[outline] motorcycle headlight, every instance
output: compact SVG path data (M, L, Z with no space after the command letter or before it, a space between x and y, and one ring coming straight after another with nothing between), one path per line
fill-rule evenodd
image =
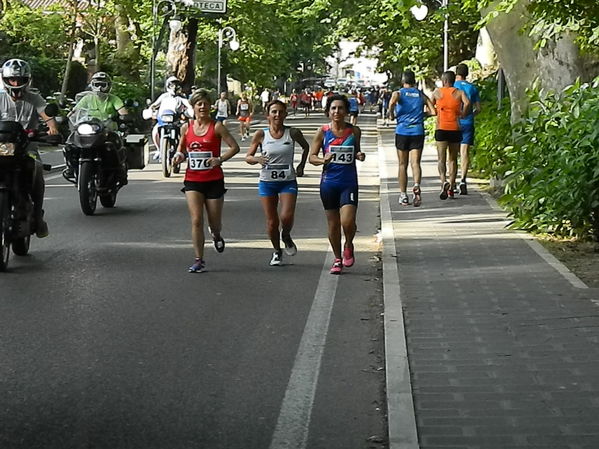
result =
M98 131L98 127L95 125L88 123L82 123L84 124L80 124L77 128L77 132L81 135L89 135L96 134Z
M169 114L170 115L165 115L161 116L161 120L166 123L172 123L174 120L174 116Z
M16 147L14 143L2 142L4 143L0 143L0 156L14 156Z

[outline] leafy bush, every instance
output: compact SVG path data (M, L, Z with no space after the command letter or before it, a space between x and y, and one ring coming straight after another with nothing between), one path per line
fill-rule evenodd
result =
M504 98L500 110L497 99L497 84L494 77L490 77L479 83L482 108L482 112L476 116L476 141L470 152L472 169L479 174L491 178L502 178L511 167L511 159L512 153L508 150L513 145L510 118L510 109L509 98Z
M527 115L514 129L514 146L505 149L511 166L506 178L506 193L500 201L509 208L514 218L514 226L531 231L553 233L557 235L583 238L592 235L599 238L599 130L597 116L599 108L599 77L592 83L576 83L564 89L562 93L546 92L537 88L530 90L531 101Z

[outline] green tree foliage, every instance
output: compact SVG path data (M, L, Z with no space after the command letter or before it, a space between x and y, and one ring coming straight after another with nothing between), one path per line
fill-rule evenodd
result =
M514 217L516 226L529 230L554 233L563 236L585 237L593 234L599 238L599 129L597 125L597 111L599 107L599 77L592 84L576 82L561 93L546 92L532 88L530 108L526 118L515 128L514 146L506 150L512 153L513 166L506 180L506 194L503 199Z
M577 36L577 42L582 50L594 53L599 53L599 3L595 0L569 0L565 1L555 0L533 0L529 6L533 19L533 24L530 29L532 35L540 37L538 42L542 45L555 36L560 36L565 32L574 32Z
M577 34L576 40L581 49L593 53L599 53L599 2L594 0L469 0L464 0L466 7L492 8L480 22L482 24L503 12L510 11L518 2L525 2L530 15L529 22L525 30L537 41L538 47L544 47L548 42L559 38L568 32Z
M473 57L476 47L477 31L474 26L480 18L476 5L463 6L460 2L449 1L448 8L442 8L437 0L423 0L423 4L427 5L429 13L423 21L417 21L410 12L410 8L421 3L415 0L383 0L375 2L359 0L353 0L353 13L344 20L342 32L355 40L364 42L366 48L379 48L379 69L397 77L402 70L408 67L414 70L419 76L434 77L443 70L443 22L447 13L449 28L449 64L454 65L462 61Z
M485 83L481 93L485 108L477 117L477 140L473 160L473 164L476 170L490 177L495 176L505 179L505 192L500 201L510 212L514 219L513 226L525 230L578 238L599 237L599 129L597 125L597 111L599 107L599 77L592 83L576 83L568 87L562 92L547 92L536 87L529 89L530 105L527 113L515 127L510 127L508 107L498 110L492 102L490 84Z
M17 57L26 58L31 56L53 58L62 58L68 49L65 35L68 25L66 18L57 11L45 13L38 9L32 9L18 2L10 2L0 17L0 53L5 58Z

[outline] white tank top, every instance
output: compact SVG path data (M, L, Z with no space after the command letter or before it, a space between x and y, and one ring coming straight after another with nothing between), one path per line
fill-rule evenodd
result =
M293 166L294 158L294 141L290 135L290 128L285 126L283 136L278 139L273 138L270 133L268 128L264 128L264 138L262 144L262 154L269 157L269 161L267 165L260 170L260 181L274 182L291 181L296 179L295 171Z

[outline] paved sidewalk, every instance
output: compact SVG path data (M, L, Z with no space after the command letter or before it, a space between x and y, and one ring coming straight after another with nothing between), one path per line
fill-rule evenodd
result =
M389 200L400 289L394 297L386 294L386 310L394 305L403 309L410 375L417 431L420 448L485 449L540 448L599 449L599 290L576 287L533 249L521 234L505 229L506 215L472 185L469 195L443 201L439 199L440 186L436 166L436 152L432 146L427 147L423 159L423 205L419 208L398 205L397 166L392 129L379 129L385 161L381 183L382 201ZM390 431L390 449L414 447L400 442ZM411 410L405 406L398 415L404 423ZM397 376L393 362L388 367L388 376ZM386 344L402 346L403 342L391 341ZM396 392L390 391L390 408Z

